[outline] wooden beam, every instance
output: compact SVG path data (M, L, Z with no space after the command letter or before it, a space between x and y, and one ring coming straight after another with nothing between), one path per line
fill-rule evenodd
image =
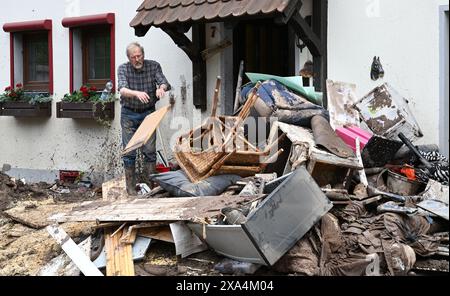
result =
M323 91L323 97L324 107L327 107L327 96L326 91L327 69L327 38L328 16L328 0L314 0L313 4L312 29L316 36L318 36L321 42L319 46L320 46L320 56L314 56L313 66L315 75L314 84L315 88L319 91Z
M162 30L169 35L176 45L186 53L191 60L192 61L198 59L199 55L200 55L198 50L197 52L194 47L194 43L183 33L177 30L176 27L161 27Z
M293 14L288 23L293 28L297 35L307 46L310 51L314 57L323 55L321 41L318 36L314 33L312 29L300 14L300 12L298 11Z
M284 10L281 17L275 19L275 23L286 25L289 21L293 14L299 11L303 5L302 0L291 0L288 5Z
M206 44L206 39L205 24L196 24L192 26L192 42L194 45L195 56L191 59L193 63L193 101L195 106L203 111L207 109L207 98L206 94L207 84L207 76L206 63L201 56L201 51L205 50Z
M236 196L216 196L214 197L171 198L149 199L142 199L111 201L98 201L86 202L75 208L69 213L56 215L50 219L54 218L59 222L80 222L89 221L112 222L132 222L155 221L196 221L214 217L220 214L220 210L225 207L236 207L243 203L255 198L255 196L246 197Z
M19 206L8 210L3 212L5 216L15 221L32 228L39 229L43 228L51 224L53 222L48 221L47 218L52 215L59 213L66 213L71 211L76 204L66 204L46 205L42 205L35 208L31 208L29 209L24 206Z
M142 37L146 35L146 34L149 30L152 27L148 26L144 27L145 26L136 26L138 27L134 27L135 31L135 35L138 37Z
M48 232L61 246L64 251L85 276L103 276L103 275L89 258L75 243L62 228L54 225L51 225L46 228Z

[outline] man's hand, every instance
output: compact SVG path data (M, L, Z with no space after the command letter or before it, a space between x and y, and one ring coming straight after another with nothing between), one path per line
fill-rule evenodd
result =
M166 90L166 87L163 83L156 91L156 97L159 99L163 98L165 94Z
M150 98L148 94L145 92L135 91L134 94L134 96L138 98L141 102L147 104L145 103L149 103Z

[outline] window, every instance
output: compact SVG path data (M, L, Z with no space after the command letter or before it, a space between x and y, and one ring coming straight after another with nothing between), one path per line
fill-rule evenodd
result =
M86 84L97 87L99 89L103 89L107 81L110 81L110 64L111 60L110 49L110 32L108 27L92 30L84 29L83 32L82 44L83 50L83 84Z
M48 91L49 77L49 65L48 38L46 32L42 33L36 32L38 33L28 33L23 35L23 66L24 80L23 82L25 90L42 91Z
M115 16L113 12L103 14L64 18L61 23L64 27L69 28L70 72L70 93L84 85L94 86L101 91L109 80L115 82Z
M53 63L52 40L52 20L47 19L43 20L30 21L22 22L6 23L2 26L4 31L10 33L10 85L13 86L19 83L23 84L26 91L53 93Z

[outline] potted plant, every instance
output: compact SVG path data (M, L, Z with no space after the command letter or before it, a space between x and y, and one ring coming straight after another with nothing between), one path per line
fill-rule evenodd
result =
M51 117L51 104L52 98L49 94L28 92L24 91L22 84L18 83L15 87L11 86L6 87L3 94L0 94L0 116L30 117Z
M64 96L60 102L57 102L57 117L60 118L87 119L94 119L101 122L109 121L114 119L114 103L115 99L113 94L108 95L107 99L101 99L101 92L98 92L96 88L92 86L82 85L80 89Z

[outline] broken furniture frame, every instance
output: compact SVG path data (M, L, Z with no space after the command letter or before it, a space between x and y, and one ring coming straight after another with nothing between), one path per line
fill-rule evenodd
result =
M279 150L271 156L271 151L277 144L279 139L272 142L267 145L265 150L261 151L247 140L243 134L242 129L245 120L248 116L252 107L257 99L257 91L261 83L257 84L237 117L224 116L218 117L216 115L219 97L220 77L217 80L211 117L201 126L180 137L175 147L175 156L180 166L192 182L198 182L214 175L221 174L237 174L244 177L251 176L262 171L273 158L283 152Z

